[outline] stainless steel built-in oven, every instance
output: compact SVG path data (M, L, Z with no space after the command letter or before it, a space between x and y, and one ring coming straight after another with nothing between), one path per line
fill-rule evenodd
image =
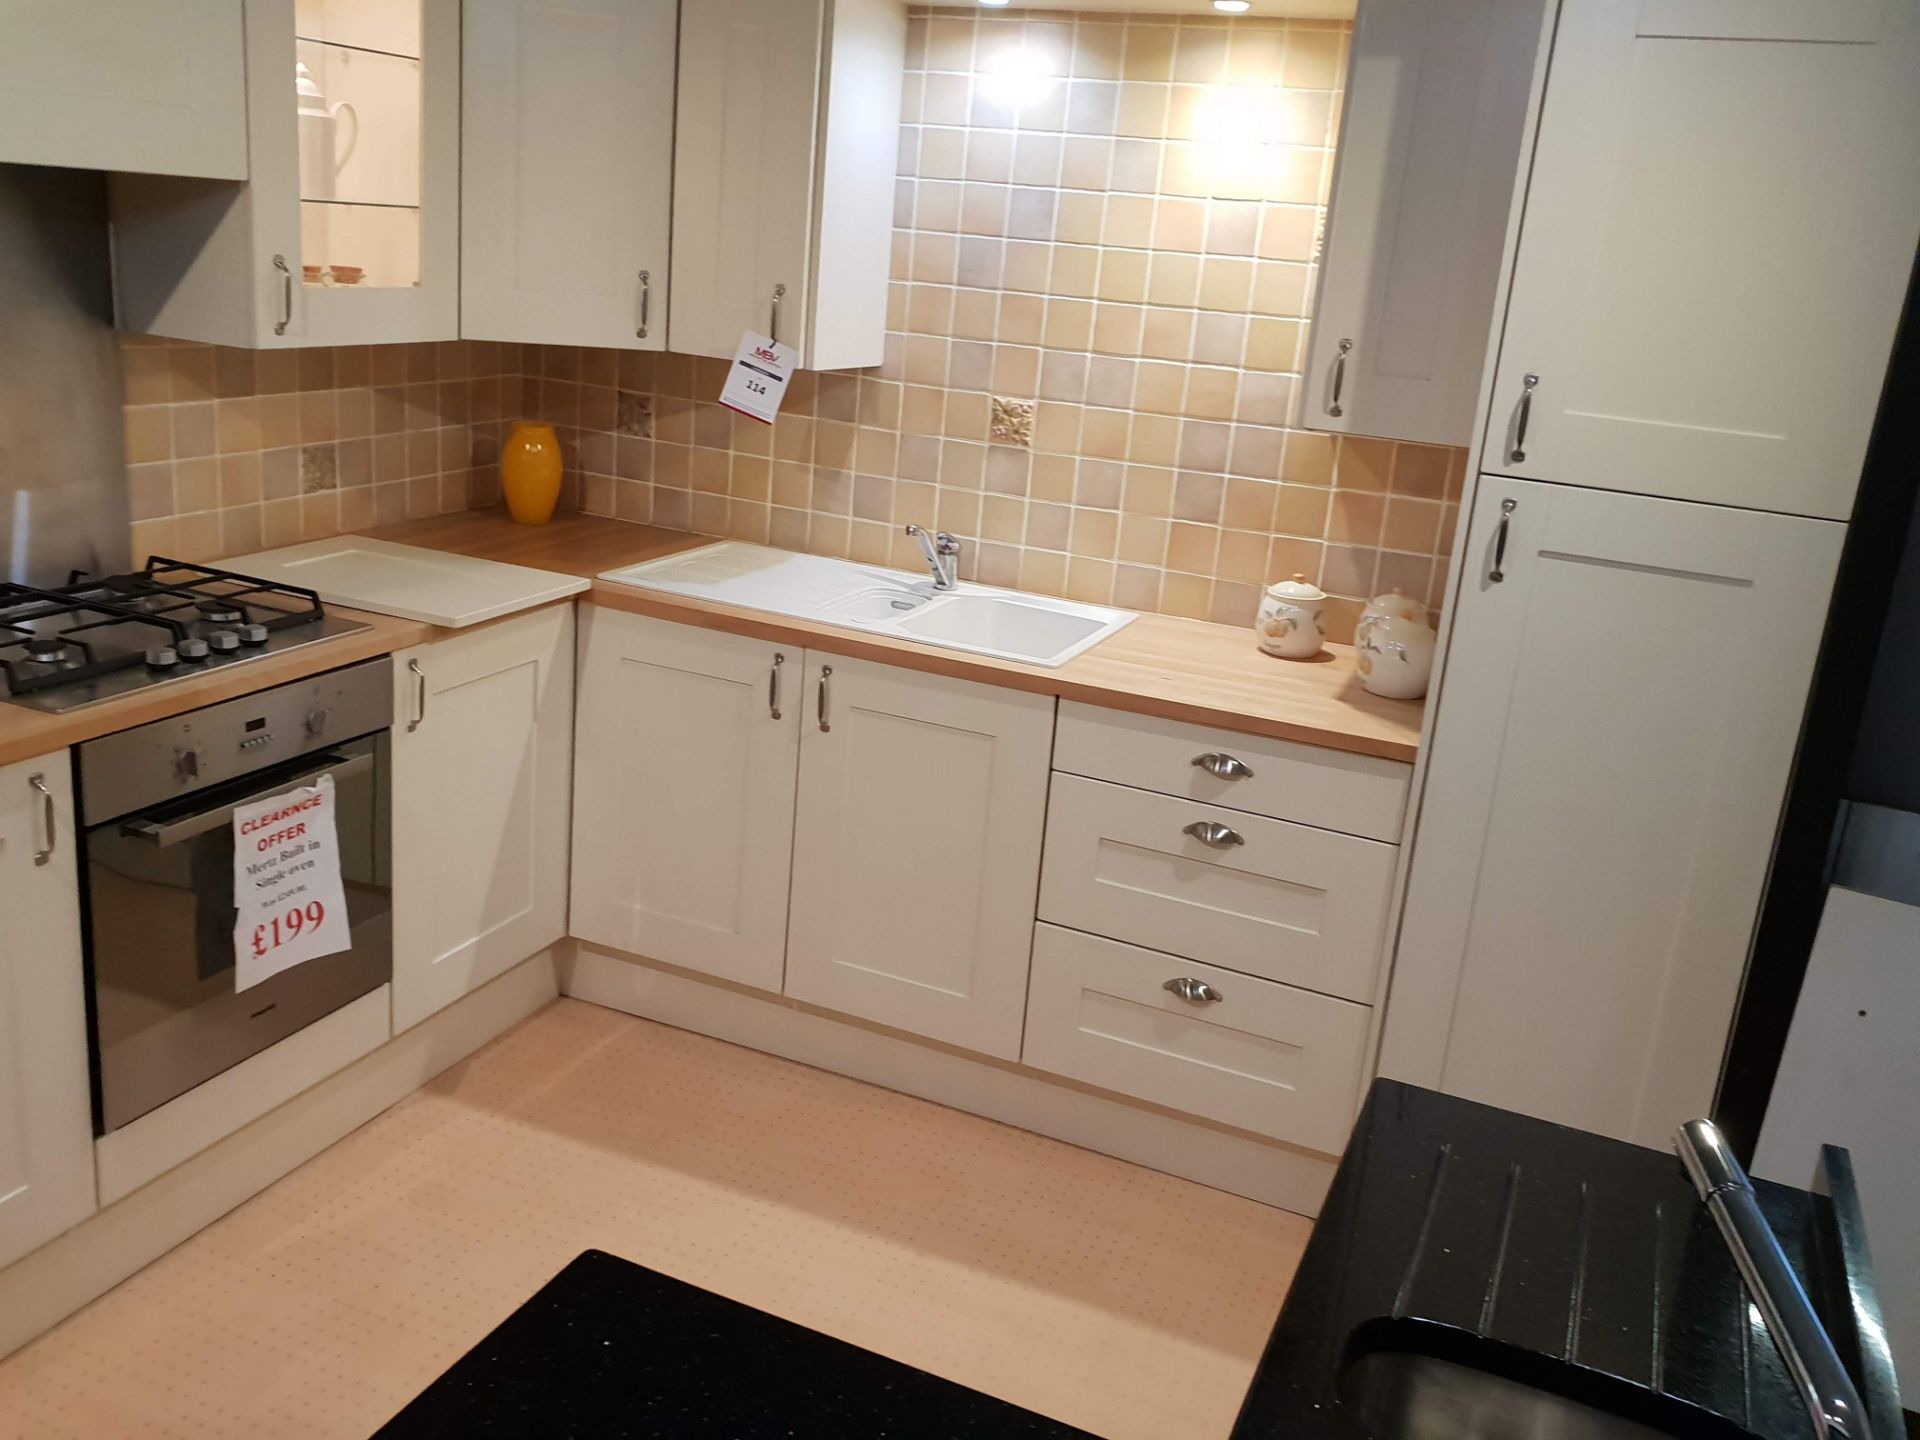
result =
M391 662L382 658L85 743L78 750L90 1013L99 1134L111 1132L389 981L391 973L388 732L392 709ZM301 963L243 991L235 988L234 808L331 775L335 789L337 841L350 926L351 948Z

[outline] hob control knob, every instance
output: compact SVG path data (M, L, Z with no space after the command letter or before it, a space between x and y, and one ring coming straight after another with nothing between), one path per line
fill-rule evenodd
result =
M241 644L240 637L232 630L219 630L211 634L208 638L209 645L215 653L230 654L237 651Z
M176 666L179 661L179 655L172 646L161 645L148 648L145 654L146 663L149 667L157 669L167 669Z
M176 648L180 659L188 661L204 660L209 655L209 644L205 639L190 637L179 642Z
M258 623L250 623L239 627L238 638L244 644L251 646L267 644L270 633L266 625Z

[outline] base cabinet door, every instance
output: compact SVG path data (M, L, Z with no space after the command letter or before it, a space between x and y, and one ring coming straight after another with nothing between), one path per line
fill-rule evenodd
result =
M397 654L393 745L394 1030L405 1030L566 934L573 725L574 618L571 605L556 605Z
M92 1122L71 772L65 751L0 769L0 1268L89 1216L96 1207Z
M1709 1111L1767 870L1845 528L1835 523L1490 477L1483 480L1463 562L1467 568L1436 723L1388 1012L1383 1071L1452 1093L1650 1146L1665 1146L1676 1124Z
M785 993L795 998L1001 1058L1016 1059L1020 1048L1053 730L1054 700L825 654L808 657Z
M571 930L581 939L770 991L781 989L786 942L804 650L588 606L582 650Z
M662 350L666 337L677 21L676 0L464 0L463 91L461 170L461 331L462 337L642 350Z

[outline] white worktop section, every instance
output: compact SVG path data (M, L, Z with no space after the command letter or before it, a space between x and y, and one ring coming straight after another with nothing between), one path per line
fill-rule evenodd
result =
M585 578L356 536L342 536L228 560L223 568L316 591L325 602L451 628L465 627L587 591L591 582Z

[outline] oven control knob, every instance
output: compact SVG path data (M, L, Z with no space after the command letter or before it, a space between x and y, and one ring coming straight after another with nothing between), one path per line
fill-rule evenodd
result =
M169 669L179 664L179 655L172 646L161 645L148 648L145 654L145 659L148 666L155 669Z
M234 631L222 629L214 632L207 638L212 651L222 654L230 654L239 650L241 643L240 638Z
M238 638L242 643L250 646L267 644L270 633L266 625L258 623L248 623L238 629Z
M184 782L199 778L199 757L196 751L189 749L180 749L175 752L174 761L174 770L177 779Z
M330 712L325 708L316 708L308 713L305 722L305 728L308 735L316 738L322 735L330 721Z
M204 660L209 655L209 645L207 640L196 637L189 637L179 642L176 648L180 659L190 661Z

